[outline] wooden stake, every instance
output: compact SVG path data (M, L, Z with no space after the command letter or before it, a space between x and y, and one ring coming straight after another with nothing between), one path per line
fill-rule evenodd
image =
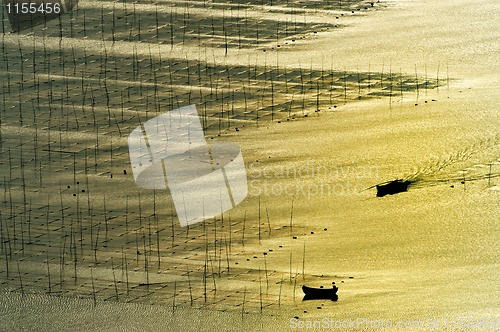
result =
M93 298L94 308L96 305L96 295L94 283L93 273L93 269L91 268L90 267L91 278L92 288Z

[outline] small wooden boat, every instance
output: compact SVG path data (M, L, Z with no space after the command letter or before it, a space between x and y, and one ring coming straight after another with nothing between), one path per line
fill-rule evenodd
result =
M309 300L322 299L328 299L333 301L337 301L338 297L337 293L338 289L335 285L331 288L317 288L309 287L304 285L303 284L302 289L305 295L303 299L303 301Z
M384 184L376 185L377 193L377 197L382 197L386 195L391 195L402 192L406 192L407 191L409 186L411 185L412 181L404 181L400 179L396 180L394 180Z

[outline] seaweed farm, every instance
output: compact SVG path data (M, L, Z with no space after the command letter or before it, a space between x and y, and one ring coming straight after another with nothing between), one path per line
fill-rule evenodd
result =
M143 42L170 45L235 48L268 47L274 43L277 48L279 43L292 43L309 35L328 29L338 28L340 23L335 23L343 16L381 8L383 4L366 1L240 1L217 2L209 1L179 1L175 2L165 1L156 2L148 1L121 2L107 1L86 1L79 4L76 10L60 18L59 29L47 28L45 36L95 39L115 42L124 41L138 43ZM310 13L334 16L335 20L328 19L308 21Z
M338 66L334 58L325 56L320 67L306 59L299 65L288 61L286 53L324 32L342 31L362 17L381 12L395 5L384 1L318 1L288 0L266 1L233 0L221 2L207 1L80 1L72 11L42 25L13 34L6 16L2 15L2 56L0 63L0 291L22 294L39 294L91 300L95 306L108 302L134 303L164 306L172 309L191 308L230 312L275 314L284 308L303 307L301 286L306 282L312 285L356 282L352 274L337 272L318 273L308 265L308 258L318 253L314 240L331 241L335 236L332 228L305 222L308 211L301 211L294 196L278 201L266 195L250 195L237 207L215 218L187 227L180 227L169 190L143 190L135 184L129 156L128 137L134 128L166 112L188 105L196 105L205 135L209 142L234 141L241 143L246 165L263 158L254 146L245 147L239 136L247 130L272 126L305 125L327 114L334 120L349 112L340 110L360 102L382 102L388 114L404 103L432 105L436 90L450 88L452 80L445 65L429 64L429 71L402 69L391 64L360 64L365 70ZM497 164L491 162L483 178L493 182L492 173L497 174Z

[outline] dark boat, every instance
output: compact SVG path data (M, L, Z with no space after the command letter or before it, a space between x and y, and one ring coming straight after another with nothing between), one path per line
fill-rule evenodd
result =
M302 289L305 295L303 299L303 301L309 300L324 299L328 299L333 301L337 301L338 299L337 290L338 292L338 287L334 286L331 288L316 288L310 287L303 285Z
M53 20L68 12L70 12L78 5L78 0L32 0L30 1L4 0L4 12L6 12L10 23L12 32L18 32L32 28L36 26L45 24L49 21Z
M377 193L377 197L382 197L386 195L391 195L402 192L406 192L408 189L409 185L411 185L412 181L404 181L400 179L396 180L394 180L384 184L378 185L376 185Z

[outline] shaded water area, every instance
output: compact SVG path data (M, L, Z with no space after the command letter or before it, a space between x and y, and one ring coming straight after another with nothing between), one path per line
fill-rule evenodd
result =
M76 325L112 330L114 326L98 323L102 316L96 310L134 326L147 316L160 330L167 321L180 329L192 329L182 324L184 318L207 319L206 326L217 326L216 319L236 321L239 328L257 330L272 326L285 330L291 317L317 317L322 310L329 315L363 315L373 307L384 307L381 313L401 315L394 307L409 300L406 288L423 297L432 293L416 286L419 282L438 284L441 298L448 298L455 290L431 268L438 261L443 275L461 277L463 257L486 275L492 275L497 257L489 249L476 256L478 248L491 248L498 235L493 219L500 164L495 119L483 125L479 114L466 125L481 133L465 130L467 141L454 141L467 114L461 107L472 98L444 65L432 71L412 63L401 69L388 63L368 65L368 71L339 65L334 57L304 59L299 66L288 58L294 49L325 41L317 35L343 33L354 23L393 8L383 2L355 1L195 1L81 2L75 11L32 31L2 35L0 130L0 285L8 315L24 321L16 310L30 312L32 306L46 306L65 316L83 312ZM169 110L195 103L208 141L231 141L241 145L251 180L261 181L240 206L214 219L184 228L179 226L169 191L137 189L130 168L127 137L136 126ZM302 285L331 287L333 281L339 286L339 303L302 302ZM306 160L347 174L283 177L271 175L283 168L305 167ZM413 181L409 192L377 198L374 190L358 191L399 177ZM320 195L314 184L346 184L354 177L356 190ZM471 289L468 301L479 301L483 295L486 309L471 310L470 316L489 314L496 300ZM290 186L309 189L308 196L272 191ZM408 319L418 317L433 306L425 299ZM455 306L459 299L446 301L436 316ZM42 310L31 314L45 320L52 315ZM435 162L423 159L436 151L440 154ZM469 108L489 112L479 101ZM37 323L27 318L21 326L35 327ZM393 306L380 306L380 302L392 297ZM65 329L73 323L62 319L58 328ZM483 279L477 280L483 290L491 285ZM15 326L16 320L6 320L6 326ZM378 173L368 173L359 169L376 169ZM465 278L458 285L469 289Z

